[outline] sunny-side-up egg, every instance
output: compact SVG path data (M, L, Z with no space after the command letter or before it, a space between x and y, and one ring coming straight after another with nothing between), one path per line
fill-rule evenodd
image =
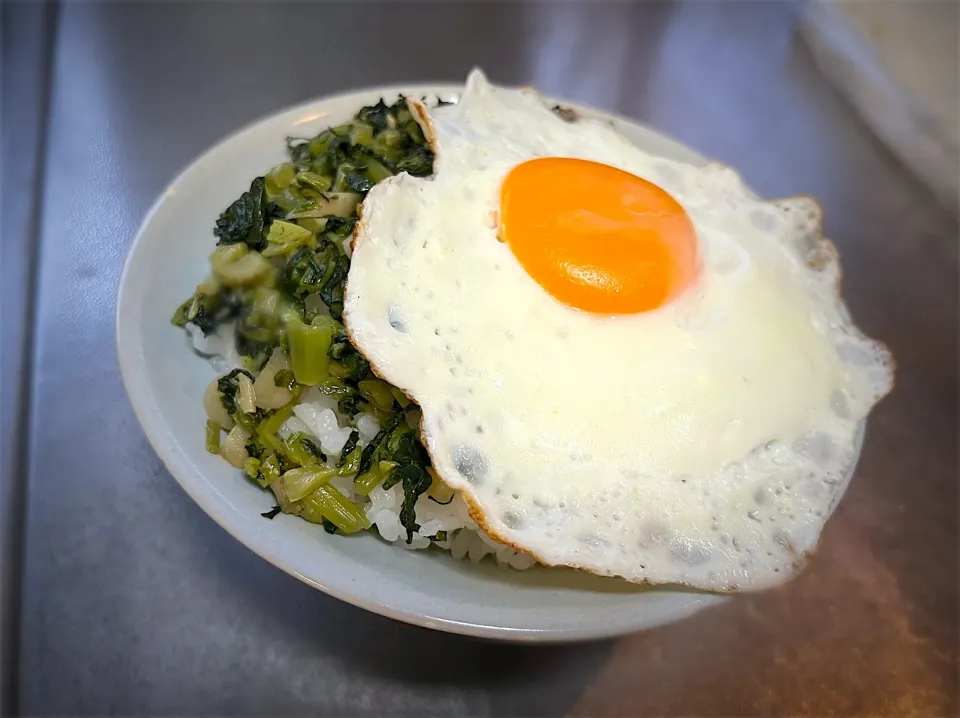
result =
M867 412L892 387L892 362L885 348L857 331L838 296L839 270L834 247L821 237L819 210L809 199L760 202L727 167L688 165L645 153L600 120L563 121L533 91L494 88L475 70L458 105L429 108L412 101L437 154L433 178L396 175L373 188L363 204L348 281L345 321L353 341L382 377L405 390L423 409L422 434L437 473L468 500L473 515L491 536L534 555L544 564L572 566L637 582L670 583L721 591L759 589L788 579L811 549L850 476Z

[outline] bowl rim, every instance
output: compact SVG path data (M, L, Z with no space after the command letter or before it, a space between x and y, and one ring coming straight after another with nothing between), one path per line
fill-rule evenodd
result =
M419 612L394 607L365 598L361 591L349 591L349 582L320 581L303 573L280 550L250 536L250 532L232 519L226 507L204 495L187 465L188 458L167 440L168 433L161 413L150 410L153 395L146 383L134 379L142 364L142 356L131 349L136 328L127 323L136 292L130 285L131 271L144 236L175 187L183 183L190 173L258 127L283 115L295 115L320 110L324 107L378 94L385 97L398 94L444 96L460 95L464 86L460 83L422 81L360 88L329 95L290 105L252 120L226 136L189 161L164 187L145 214L127 250L117 290L115 313L116 348L122 382L136 417L153 449L167 470L192 500L227 533L265 560L307 584L335 598L372 612L411 624L469 636L518 641L572 641L608 638L683 619L705 608L728 600L727 596L707 593L681 592L687 599L672 610L662 611L653 622L639 612L635 621L623 621L585 627L525 628L459 620L433 615L426 609ZM586 116L603 119L647 133L686 157L692 163L703 164L708 161L697 152L673 139L635 120L576 102L544 96L548 102L558 102Z

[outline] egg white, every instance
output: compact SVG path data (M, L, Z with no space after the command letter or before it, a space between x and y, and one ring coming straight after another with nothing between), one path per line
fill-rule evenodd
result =
M494 88L475 70L458 105L419 110L437 155L432 179L398 175L377 185L364 201L345 298L345 322L354 343L382 377L405 390L423 409L422 435L439 476L464 494L487 533L552 565L573 566L638 582L671 583L723 591L763 588L786 579L815 544L854 463L861 421L893 382L886 350L857 331L838 296L839 272L834 249L819 235L819 209L808 199L760 202L727 167L688 165L644 153L602 121L563 122L531 91ZM703 266L698 283L656 311L613 317L577 311L556 301L531 278L495 234L499 186L513 165L542 156L576 157L607 163L659 184L681 203L695 225Z

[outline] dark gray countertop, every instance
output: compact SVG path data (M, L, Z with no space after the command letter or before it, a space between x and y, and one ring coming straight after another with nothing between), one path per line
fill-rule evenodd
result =
M746 715L957 714L957 224L863 127L819 75L796 36L797 10L793 4L363 3L170 3L64 4L56 10L55 32L46 44L40 20L37 45L51 51L48 124L38 95L36 119L43 133L37 223L18 225L23 265L38 248L35 313L29 314L29 274L17 270L23 293L15 307L33 329L25 376L24 472L13 478L25 491L25 536L17 632L14 698L21 713L33 715ZM498 83L534 83L544 91L635 117L742 171L762 196L811 193L824 204L827 231L845 256L845 298L864 331L889 343L899 363L898 387L873 415L858 475L823 537L820 553L801 577L779 590L740 598L685 622L614 641L567 647L508 646L428 632L365 613L314 591L256 557L209 520L168 475L144 438L124 395L115 358L113 307L121 263L143 213L177 170L225 134L277 108L348 88L409 80L458 80L478 64ZM4 293L4 354L13 311Z

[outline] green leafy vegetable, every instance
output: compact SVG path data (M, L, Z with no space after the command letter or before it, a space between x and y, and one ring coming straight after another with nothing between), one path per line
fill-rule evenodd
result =
M400 512L400 521L407 531L407 544L411 543L413 534L421 527L416 521L415 505L420 495L428 490L432 482L432 478L422 464L398 465L392 472L391 477L398 477L402 485L404 497Z
M341 254L333 261L333 266L318 295L326 305L332 317L338 321L342 321L344 283L349 270L349 261L347 257Z
M239 329L235 332L234 341L235 348L238 354L247 360L243 362L243 367L249 370L259 371L266 362L272 350L272 343L265 341L260 341L249 337Z
M350 173L345 176L346 185L352 190L361 194L365 194L374 186L374 182L361 174L354 173Z
M348 458L357 446L359 439L359 432L354 430L350 435L343 447L339 458L336 465L338 468L342 468L346 463Z
M277 387L291 388L291 387L295 380L293 372L288 369L284 369L277 372L274 377L274 385Z
M300 444L316 458L323 462L327 461L327 457L323 451L311 440L302 434L298 434L298 440Z
M360 110L357 115L357 119L363 122L371 125L377 130L384 130L388 128L388 119L391 108L384 103L382 98L376 105L365 107Z
M357 221L356 217L343 218L334 216L329 216L325 218L326 221L324 231L326 235L333 235L337 237L342 238L349 236L352 232Z
M214 233L218 240L218 244L230 244L244 242L251 250L261 250L264 245L264 226L275 210L268 205L265 186L264 177L257 177L252 182L249 190L245 192L221 214L216 222Z
M175 326L185 327L188 323L197 326L206 335L213 333L222 324L233 318L237 311L237 303L233 301L231 296L220 293L212 295L202 294L198 292L179 306L171 320Z
M350 342L345 329L341 327L337 330L332 339L329 351L329 356L337 361L344 371L343 377L358 381L369 373L370 367L369 362L356 349Z
M353 418L361 409L361 404L365 400L356 392L352 392L347 394L337 402L337 410L340 414Z
M423 146L415 149L398 163L397 167L399 171L406 172L411 175L420 177L431 175L433 168L434 152L427 147Z
M365 494L372 490L383 474L380 467L387 463L392 464L387 475L382 480L383 489L388 489L398 483L402 484L404 499L400 513L400 520L407 533L407 543L411 543L413 534L419 529L416 519L415 505L420 495L430 488L433 480L426 468L430 465L428 455L413 430L405 423L403 411L395 411L383 424L381 430L367 446L362 454L355 486L358 492Z
M263 518L272 519L277 515L283 511L279 505L275 505L272 509L268 511L260 514Z
M283 510L324 526L327 531L354 532L370 527L361 509L326 483L333 474L356 476L355 489L365 494L377 485L403 484L404 500L401 516L409 542L416 527L414 504L430 484L429 459L415 432L407 426L401 408L411 405L406 395L372 375L369 362L353 347L342 323L344 287L351 262L345 248L357 224L356 202L377 183L401 171L422 177L432 173L434 155L404 98L390 105L382 100L359 111L354 121L325 130L310 138L287 138L288 160L255 179L244 193L220 214L213 229L218 244L210 260L211 275L175 311L170 321L178 327L197 327L207 336L228 322L234 324L234 343L244 366L217 379L220 400L231 419L246 432L244 474L260 486L276 488L280 506L263 515L270 518ZM387 417L374 440L360 448L358 432L353 431L334 467L326 467L327 457L316 443L302 433L281 437L279 433L306 389L335 398L340 416L354 417L362 408ZM291 400L278 410L239 411L240 375L254 381L272 355L280 349L290 365L275 372L272 384L291 391ZM220 426L207 425L207 447L219 451ZM250 384L244 387L244 407L253 407Z
M239 411L236 402L239 389L239 383L238 376L245 375L252 380L254 377L251 373L243 369L234 369L217 380L217 387L223 407L232 417Z
M306 246L296 251L282 270L281 281L285 289L292 294L307 294L320 290L327 276L326 271L326 265L320 263L316 253Z
M361 448L358 446L353 448L345 458L343 465L339 469L340 475L348 477L355 476L359 467L361 456Z
M368 472L373 467L375 458L377 458L377 451L380 446L396 429L399 425L404 416L401 413L397 412L390 415L383 423L380 430L374 438L364 447L358 469L358 479Z
M303 138L288 137L286 140L288 154L294 167L298 169L308 167L311 160L309 148L310 140Z

